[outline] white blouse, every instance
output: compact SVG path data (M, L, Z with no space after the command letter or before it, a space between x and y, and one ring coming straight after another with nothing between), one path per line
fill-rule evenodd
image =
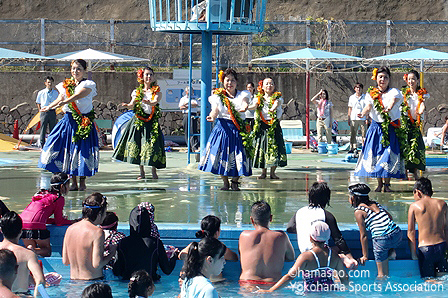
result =
M97 95L96 84L94 81L90 80L82 80L75 88L75 93L84 88L92 89L91 90L91 92L86 96L80 99L75 101L78 108L82 114L86 114L90 112L93 108L92 102L93 98ZM56 88L63 97L65 100L66 96L66 92L64 87L63 86L63 81L56 86ZM62 110L65 112L71 112L71 111L67 104L65 105L64 105Z
M268 107L270 99L264 99L264 104L262 110L263 117L267 120L271 120L271 118L269 114L269 107ZM281 106L283 103L283 99L281 96L278 100L277 98L278 103L277 110L276 108L277 115L277 119L280 119L282 115L283 111Z
M231 120L230 115L228 111L226 106L224 106L219 96L214 94L208 98L209 101L211 105L212 110L216 107L217 107L219 112L217 118L221 118L229 120ZM241 90L243 91L237 91L236 97L228 99L234 104L236 111L239 111L242 107L244 101L247 105L249 103L251 96L250 92L246 90ZM239 113L242 120L243 119L244 120L246 116L244 112L243 113Z
M386 93L382 93L381 96L383 103L384 107L388 107L395 97L397 99L395 104L389 112L390 117L392 122L400 118L401 114L400 110L400 106L403 101L403 97L401 93L398 89L394 88L390 88ZM383 122L384 120L375 108L373 100L368 92L366 95L366 103L372 105L372 108L370 110L370 116L374 121L379 122Z
M414 119L418 118L417 117L418 95L414 93L408 97L408 104L410 108L411 114L413 118ZM425 100L431 97L430 96L428 93L424 95L423 96ZM423 115L422 113L421 118L423 121Z
M141 106L143 110L146 114L151 114L152 110L152 106L142 101L141 104ZM144 100L152 100L152 96L151 89L144 91L143 101ZM136 97L136 91L138 90L134 89L131 95L132 100L134 100Z

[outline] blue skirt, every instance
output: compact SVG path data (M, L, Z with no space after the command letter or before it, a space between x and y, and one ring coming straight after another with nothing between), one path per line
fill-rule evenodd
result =
M235 177L242 176L252 176L252 171L250 161L247 157L242 143L242 139L237 129L231 120L229 120L218 118L212 131L203 154L199 166L199 170L219 175Z
M78 126L73 118L71 113L67 113L58 123L51 132L42 150L39 162L38 167L45 169L53 173L62 172L75 176L92 176L98 171L99 159L98 137L96 129L92 128L91 132L88 138L76 142L72 142L72 137Z
M381 142L383 134L382 131L381 124L372 120L372 123L367 131L365 140L355 171L355 176L383 178L405 178L405 163L400 153L400 145L394 129L392 125L389 125L389 139L390 143L388 147L384 147Z

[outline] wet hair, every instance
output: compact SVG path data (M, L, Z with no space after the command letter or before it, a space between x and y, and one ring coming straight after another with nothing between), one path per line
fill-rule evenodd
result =
M69 180L70 179L69 177L66 173L60 172L58 173L54 173L51 178L50 181L50 187L49 192L54 193L61 195L61 186L66 184Z
M356 84L355 82L354 88L359 87L361 88L359 89L363 89L363 84L358 82Z
M350 185L348 188L350 194L353 198L352 202L352 206L356 208L357 207L362 203L363 203L369 206L373 204L376 204L376 202L371 200L370 199L368 195L371 190L367 184L363 183L358 183L356 184Z
M147 297L148 288L149 289L153 289L154 288L154 284L153 280L151 276L147 271L143 270L138 270L132 274L130 280L128 284L128 289L129 297L133 298L137 296Z
M75 62L76 63L80 64L83 68L85 71L87 68L87 64L85 60L81 59L76 59L72 61L70 65L72 66Z
M258 201L254 203L253 204L251 208L251 216L255 224L262 226L267 227L270 221L271 215L271 210L270 206L267 202L263 201Z
M6 213L10 211L8 207L4 204L4 202L0 200L0 218Z
M246 88L247 86L247 85L251 85L252 88L255 88L255 86L253 82L251 81L250 81L246 83Z
M385 66L383 66L379 68L377 72L377 75L381 74L379 73L384 73L388 74L389 78L391 77L391 73L389 68Z
M309 206L314 207L319 207L324 209L327 205L330 206L329 201L330 203L331 191L326 182L314 182L310 188L308 196Z
M51 82L54 82L54 78L51 76L46 76L44 80L45 83L47 80L53 81Z
M420 77L419 73L415 70L411 70L407 72L408 76L409 74L413 74L416 78L418 81L420 78Z
M226 246L220 241L214 238L206 237L202 238L200 242L192 242L189 249L187 257L182 270L184 271L184 277L187 279L193 278L199 275L202 269L204 263L207 257L209 256L215 259L216 257L220 258L224 256L226 250Z
M432 184L430 180L429 179L424 177L421 177L416 180L416 181L413 188L414 191L417 190L421 191L424 195L431 197L433 194Z
M11 250L5 249L0 249L0 279L4 280L5 279L12 275L16 272L17 265L17 259L13 252Z
M224 72L222 78L222 82L224 82L225 77L230 76L228 75L233 75L236 81L238 81L238 77L237 73L234 69L230 68L227 68Z
M324 92L326 96L326 100L331 100L329 98L328 91L325 89L323 89L323 93Z
M115 212L107 211L106 214L105 218L101 224L101 227L104 229L112 230L116 230L118 225L118 220L119 220Z
M10 211L6 213L5 213L0 220L0 227L3 234L5 238L9 239L13 239L20 235L22 230L22 220L18 214L14 211Z
M92 222L96 220L97 216L101 213L105 212L107 208L107 198L100 193L97 192L90 195L83 201L82 218L86 218Z
M85 288L82 293L82 298L113 298L112 293L111 287L107 284L103 283L94 283Z
M220 228L221 221L219 217L212 215L207 215L202 219L201 224L201 230L197 231L195 235L197 237L195 238L213 237Z

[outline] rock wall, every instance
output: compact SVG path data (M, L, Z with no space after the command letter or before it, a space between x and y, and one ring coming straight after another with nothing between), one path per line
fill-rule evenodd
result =
M52 75L57 83L69 74L63 73L29 72L1 72L0 77L1 86L0 133L13 134L14 120L18 120L19 132L23 131L30 120L37 112L37 108L34 102L33 91L43 88L43 78L48 75ZM129 95L136 85L134 73L114 72L94 72L93 77L97 85L98 95L93 102L97 118L114 120L126 110L121 106L121 102L129 102ZM361 72L345 72L343 73L320 73L311 75L310 96L314 96L321 88L328 90L329 96L334 104L334 116L336 120L347 121L347 110L348 98L353 92L352 86L357 82L364 84L366 92L368 86L374 82L370 80L371 73ZM256 85L259 80L269 76L276 82L278 90L283 91L284 107L283 119L299 119L305 122L305 73L240 73L238 88L244 88L246 81L253 81ZM448 115L448 103L445 94L448 94L448 76L444 73L427 73L425 77L425 87L431 95L430 99L425 102L426 108L424 129L443 126L444 118ZM160 124L165 135L183 134L182 125L182 114L178 112L163 112ZM402 73L392 73L391 86L403 86ZM171 73L157 73L158 79L171 78ZM311 120L315 119L314 105L311 105ZM21 82L22 88L17 88L16 82Z

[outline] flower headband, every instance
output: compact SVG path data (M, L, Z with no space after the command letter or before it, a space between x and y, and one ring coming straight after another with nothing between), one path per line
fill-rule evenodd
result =
M137 72L137 80L139 84L143 84L143 79L144 69L139 69Z
M257 87L257 91L260 93L264 93L264 90L262 88L263 84L263 80L260 80Z
M220 70L218 76L219 81L222 83L224 83L224 71L222 70Z
M372 76L371 79L375 81L376 81L378 72L378 69L376 68L374 68L372 72Z
M403 76L403 80L407 83L408 78L408 74L406 72Z

